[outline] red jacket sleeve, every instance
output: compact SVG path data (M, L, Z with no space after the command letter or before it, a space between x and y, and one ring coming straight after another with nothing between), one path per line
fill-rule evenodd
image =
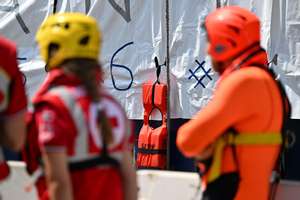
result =
M67 115L62 114L61 109L58 108L52 105L44 105L37 108L35 115L38 128L39 136L38 140L41 147L43 149L47 148L47 151L60 151L65 150L69 147L70 143L73 139L72 134L74 133L74 129L72 124L68 123L70 120Z
M6 117L13 114L25 109L27 105L27 101L25 93L25 89L23 83L23 76L18 67L16 57L16 48L14 44L6 39L0 38L0 64L1 68L0 73L1 74L0 79L1 83L0 94L1 98L0 99L0 104L5 104L1 110L2 114Z

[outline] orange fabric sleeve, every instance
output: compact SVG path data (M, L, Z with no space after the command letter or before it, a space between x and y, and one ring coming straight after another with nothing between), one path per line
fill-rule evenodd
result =
M178 129L177 142L178 149L186 156L191 157L198 155L202 152L230 127L239 122L256 113L255 107L259 103L255 97L255 93L259 88L252 77L246 74L245 70L238 70L222 80L221 84L217 88L212 99L205 108L204 108L191 120Z

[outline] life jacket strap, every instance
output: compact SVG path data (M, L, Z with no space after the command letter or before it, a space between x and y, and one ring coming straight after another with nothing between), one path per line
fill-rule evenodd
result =
M234 146L241 145L253 146L262 145L278 145L282 144L282 137L280 133L268 133L264 132L266 133L240 133L238 134L228 133L218 139L215 144L215 147L213 155L213 160L210 168L208 174L208 180L207 178L208 183L212 182L218 178L220 176L221 172L221 165L223 153L225 147L231 145L236 145Z
M166 151L167 153L166 149L150 149L142 148L138 148L138 153L149 154L161 154L166 155Z

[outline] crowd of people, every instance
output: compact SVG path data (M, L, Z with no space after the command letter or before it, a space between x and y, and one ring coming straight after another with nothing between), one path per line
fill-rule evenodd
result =
M99 59L102 41L101 32L95 19L80 13L60 13L49 17L42 24L37 32L36 37L41 56L46 64L47 76L32 100L33 110L26 112L27 100L22 82L22 75L17 66L15 45L6 39L0 37L0 146L19 151L36 142L35 151L38 158L33 159L24 152L28 166L35 162L34 171L41 172L36 183L39 199L67 200L78 199L94 200L98 199L109 200L137 200L137 183L132 152L134 141L130 123L123 109L116 100L102 88L102 68ZM211 57L214 70L220 75L213 98L195 117L180 128L177 137L177 146L185 156L195 158L201 176L204 200L267 200L271 195L272 188L269 180L279 157L282 141L282 131L286 120L290 112L289 102L282 87L275 79L274 75L267 65L267 54L260 44L260 23L258 18L248 10L235 6L230 6L216 9L206 17L203 27L206 31L208 43L207 52ZM4 181L8 174L9 169L0 150L0 178ZM30 122L34 124L34 129L26 129L26 115Z

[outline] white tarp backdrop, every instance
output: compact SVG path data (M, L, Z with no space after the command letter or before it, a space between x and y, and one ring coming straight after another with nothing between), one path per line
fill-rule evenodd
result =
M54 0L0 0L0 34L13 40L18 44L20 69L25 73L27 93L31 97L45 76L44 63L39 59L37 46L33 40L37 29L44 19L55 10L57 12L73 11L85 13L95 17L98 21L103 33L103 40L102 53L100 57L105 73L105 86L121 103L126 109L128 117L132 119L142 119L143 113L141 94L141 86L143 82L156 79L156 70L153 60L156 55L162 64L166 60L167 44L166 6L166 1L158 0L58 0L56 5ZM217 2L212 0L169 0L169 39L171 93L170 97L172 118L191 118L211 97L217 76L212 71L210 61L205 52L206 39L204 32L201 28L201 24L208 13L215 9ZM293 105L293 118L300 118L300 92L299 88L300 42L300 0L219 0L220 5L239 5L249 9L258 15L261 19L262 44L268 51L270 58L278 53L278 65L273 67L280 75L286 86ZM166 83L166 67L162 66L161 81Z

